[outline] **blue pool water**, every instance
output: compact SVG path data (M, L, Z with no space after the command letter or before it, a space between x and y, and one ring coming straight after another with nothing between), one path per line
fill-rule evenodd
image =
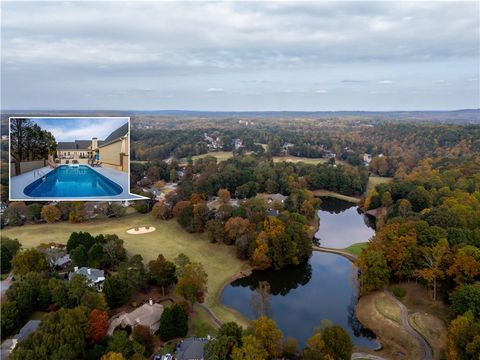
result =
M41 178L38 179L26 187L24 190L25 195L33 197L39 197L43 198L50 197L66 197L70 198L81 197L108 196L118 195L122 193L122 188L117 184L87 166L82 165L78 166L72 166L64 165L57 168Z

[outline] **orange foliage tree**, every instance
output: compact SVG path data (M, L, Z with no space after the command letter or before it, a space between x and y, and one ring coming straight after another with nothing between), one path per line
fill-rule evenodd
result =
M88 337L91 343L94 344L99 342L106 336L108 328L108 314L106 311L102 311L95 309L90 312L89 318Z

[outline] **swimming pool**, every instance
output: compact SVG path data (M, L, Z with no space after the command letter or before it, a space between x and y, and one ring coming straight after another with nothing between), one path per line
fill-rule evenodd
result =
M24 194L31 197L39 197L43 198L54 197L63 197L67 198L86 197L113 196L121 194L124 189L120 186L106 177L100 174L89 166L81 165L76 166L62 165L25 187Z

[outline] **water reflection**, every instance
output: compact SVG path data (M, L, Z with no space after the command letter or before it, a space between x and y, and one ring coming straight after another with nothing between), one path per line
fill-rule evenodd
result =
M374 234L375 222L373 218L360 212L357 206L353 203L330 197L322 197L322 203L318 214L320 221L319 229L315 235L315 240L320 246L339 249L347 247L355 243L364 242L368 241Z
M356 345L372 348L376 347L376 343L372 339L372 334L366 331L356 319L354 309L358 299L357 280L357 268L348 260L338 255L315 252L308 263L297 267L290 267L277 271L255 271L249 276L235 281L229 286L225 288L221 299L224 304L237 310L250 319L256 318L262 314L267 314L277 322L285 337L292 336L296 338L302 347L323 319L329 319L334 323L343 326L349 333Z

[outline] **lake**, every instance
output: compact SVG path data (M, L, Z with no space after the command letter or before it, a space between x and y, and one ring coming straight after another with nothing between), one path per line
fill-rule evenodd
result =
M315 328L319 326L322 320L327 319L343 327L350 335L355 345L373 349L378 346L373 334L362 326L356 318L355 309L358 300L357 269L349 260L339 255L328 253L314 252L308 262L299 266L285 268L281 270L254 271L250 276L236 280L225 288L221 296L222 303L238 311L249 319L254 319L262 315L267 315L274 319L286 338L293 335L298 341L300 346L303 347ZM367 241L375 232L366 222L363 215L358 212L356 205L340 200L324 197L320 214L321 228L328 230L321 233L322 238L332 247L346 247L344 242L339 245L341 240L356 238L351 243ZM337 232L333 232L334 224L339 228ZM337 243L330 241L331 238L336 239ZM343 221L338 221L336 217L341 217Z
M322 203L318 214L320 221L319 229L316 233L315 236L320 246L331 248L342 249L356 243L368 241L375 233L375 219L368 215L362 214L354 203L330 197L322 197Z

